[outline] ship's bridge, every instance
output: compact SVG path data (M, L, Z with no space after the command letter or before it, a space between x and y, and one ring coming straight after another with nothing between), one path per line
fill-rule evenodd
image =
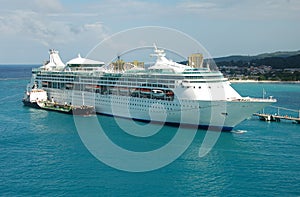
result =
M206 68L195 68L191 69L187 69L181 73L183 75L185 80L187 80L191 83L208 82L220 82L229 80L226 78L224 78L223 74L219 71L211 71L210 69Z

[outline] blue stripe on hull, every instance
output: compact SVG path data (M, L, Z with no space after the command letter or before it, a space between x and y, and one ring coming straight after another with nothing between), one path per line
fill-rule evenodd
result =
M105 115L105 116L121 118L131 120L147 123L151 123L150 122L154 124L162 124L175 127L180 127L178 126L185 128L197 128L197 126L196 125L188 124L184 124L171 122L167 122L153 121L141 119L135 118L131 118L120 116L113 115L104 113L101 113L97 112L97 114L101 115ZM225 126L221 126L203 125L198 125L198 129L204 130L219 131L228 132L232 130L233 128L234 127Z

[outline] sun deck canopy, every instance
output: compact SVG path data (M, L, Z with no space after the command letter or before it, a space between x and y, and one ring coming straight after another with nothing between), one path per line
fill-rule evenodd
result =
M105 65L105 63L100 61L90 60L92 59L82 58L79 53L78 56L78 57L71 60L67 62L67 66L70 67L100 67L104 65Z

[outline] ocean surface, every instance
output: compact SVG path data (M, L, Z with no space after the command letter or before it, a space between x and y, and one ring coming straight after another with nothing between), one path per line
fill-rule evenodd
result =
M233 132L225 132L221 133L216 144L206 156L199 158L199 148L207 131L199 130L192 143L184 153L173 162L162 168L147 172L127 172L110 167L97 159L87 150L78 133L72 115L68 115L28 108L23 106L21 101L27 84L30 80L32 66L8 65L1 65L0 71L0 196L300 196L300 125L288 121L276 122L269 122L259 121L257 117L251 117L234 128ZM263 88L266 92L266 96L272 96L279 101L273 105L293 109L300 109L300 84L240 83L232 86L244 96L262 97ZM117 126L113 117L100 116L96 116L108 130L110 139L114 140L122 146L131 150L144 151L158 148L172 139L177 131L177 128L166 126L162 128L162 134L157 134L154 138L138 140L132 139ZM290 112L280 111L280 114L299 115L295 112ZM266 108L264 111L277 112L277 108ZM148 125L150 129L154 125Z

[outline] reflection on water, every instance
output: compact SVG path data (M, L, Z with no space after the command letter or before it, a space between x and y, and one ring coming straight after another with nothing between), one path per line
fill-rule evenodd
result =
M41 121L48 116L48 112L45 110L31 108L27 108L28 111L30 116L30 120L33 121L37 121L37 122Z
M37 109L25 107L23 108L27 108L24 110L28 110L29 117L29 121L30 127L33 131L40 132L47 130L49 127L49 125L48 123L47 125L45 120L48 116L48 112L44 110ZM51 127L52 125L52 124L50 125Z

